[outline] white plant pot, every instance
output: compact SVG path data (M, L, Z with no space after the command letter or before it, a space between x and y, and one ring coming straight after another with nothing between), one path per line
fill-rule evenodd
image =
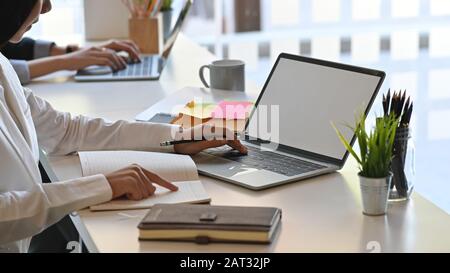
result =
M164 45L171 34L173 29L172 28L173 12L172 8L171 10L163 11L161 12L162 16L163 28L163 37Z
M363 210L363 214L373 216L385 215L387 211L388 200L390 188L390 186L392 179L392 173L388 177L382 178L369 178L359 175L361 194L362 198Z

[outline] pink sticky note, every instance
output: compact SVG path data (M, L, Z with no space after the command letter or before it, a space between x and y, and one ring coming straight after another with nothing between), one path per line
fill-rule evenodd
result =
M211 118L226 119L245 119L248 115L250 113L252 105L254 104L250 102L228 101L221 101L213 111L211 115L213 117Z

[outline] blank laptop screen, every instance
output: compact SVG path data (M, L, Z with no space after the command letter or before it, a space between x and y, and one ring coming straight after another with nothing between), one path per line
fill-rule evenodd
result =
M258 113L263 105L269 107L279 105L279 141L271 140L287 146L340 160L344 157L346 150L339 140L331 124L333 121L350 143L353 133L341 124L355 125L355 114L365 111L383 76L378 76L310 63L285 58L281 58L271 77L259 102ZM249 129L249 136L268 140L254 132ZM256 116L262 115L254 113L249 124L256 122Z

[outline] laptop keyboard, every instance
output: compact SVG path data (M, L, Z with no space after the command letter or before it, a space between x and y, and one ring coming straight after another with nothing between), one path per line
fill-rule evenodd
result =
M225 158L253 168L263 169L287 176L294 176L326 168L326 166L324 166L277 153L268 151L263 151L258 148L247 146L248 150L248 155L241 155L238 151L232 150L229 148L223 147L208 149L205 153Z
M153 56L145 56L141 58L141 62L136 64L132 63L133 64L128 64L126 69L118 71L113 73L113 77L149 77L153 74L152 71L153 64L155 57Z

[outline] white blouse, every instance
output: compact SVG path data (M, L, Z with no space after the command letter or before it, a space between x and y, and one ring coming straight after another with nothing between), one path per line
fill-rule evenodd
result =
M22 87L18 78L8 60L0 53L0 252L27 252L31 238L73 211L79 210L91 205L108 201L112 198L112 190L103 174L50 184L42 184L38 164L40 147L50 154L64 155L83 150L160 150L159 143L171 138L173 126L147 123L132 123L124 121L109 123L102 119L92 119L82 116L73 117L68 113L55 111L48 102L36 96L28 89Z

